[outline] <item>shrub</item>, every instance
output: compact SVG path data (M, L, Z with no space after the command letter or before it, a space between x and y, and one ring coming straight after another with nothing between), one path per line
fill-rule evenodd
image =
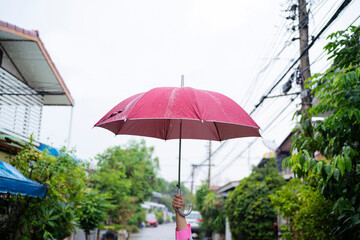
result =
M274 229L273 225L276 221L276 214L270 201L269 195L273 193L286 183L282 176L278 174L275 161L276 160L272 159L262 168L255 168L248 178L243 179L233 192L231 192L226 200L226 215L229 220L231 233L234 239L240 240L245 239L249 240L254 239L276 239L277 235Z

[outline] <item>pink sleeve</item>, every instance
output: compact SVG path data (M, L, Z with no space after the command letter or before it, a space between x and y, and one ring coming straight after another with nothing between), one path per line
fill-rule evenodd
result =
M187 225L189 226L185 229L179 231L178 232L176 228L176 240L185 240L190 239L190 238L192 234L191 233L191 229L190 224Z

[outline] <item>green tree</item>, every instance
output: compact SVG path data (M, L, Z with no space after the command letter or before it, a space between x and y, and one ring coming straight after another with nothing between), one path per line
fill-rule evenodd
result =
M316 187L325 198L333 202L331 214L337 218L337 223L330 233L340 239L358 239L360 235L360 167L359 163L360 151L360 144L359 140L360 132L360 44L359 40L360 34L359 27L350 27L346 30L334 33L329 36L330 41L325 48L329 55L329 59L333 59L333 65L323 74L315 74L308 85L318 102L301 116L300 125L292 140L292 149L297 151L284 163L292 168L297 178L303 178L305 182L314 182ZM323 120L312 121L312 117L325 116Z
M203 220L200 226L203 231L205 231L207 236L211 236L213 232L224 233L225 227L225 220L224 201L218 197L215 193L210 190L207 183L203 182L199 189L196 192L195 199L196 197L196 207L200 212L202 216Z
M206 231L206 234L212 236L210 235L214 232L219 233L225 233L225 219L224 200L218 196L213 192L210 192L204 197L203 202L200 211L203 218L203 222L201 224L201 228Z
M333 202L326 199L313 187L307 184L307 185L296 179L292 179L284 186L274 194L270 195L271 202L280 215L284 218L287 218L289 222L289 226L281 226L284 233L281 238L288 239L294 239L294 235L298 233L297 239L302 240L311 239L315 240L330 239L335 239L328 236L329 233L334 225L336 218L330 215Z
M161 211L155 211L155 215L157 219L159 224L162 224L164 221L163 212Z
M206 195L210 193L211 192L207 184L203 182L199 189L196 192L196 196L195 194L197 209L201 210L203 207L203 205Z
M162 193L171 193L171 189L169 189L169 181L168 183L165 179L161 178L156 178L154 182L154 188L153 186L154 191Z
M16 235L21 237L21 239L46 239L51 238L62 239L70 235L72 229L74 228L73 223L75 213L76 213L86 187L85 181L87 178L86 165L76 160L68 153L63 148L60 156L55 157L45 152L40 152L33 147L30 143L23 148L17 155L9 159L10 163L20 171L25 177L44 184L47 188L47 195L43 198L35 198L18 195L8 196L2 199L3 204L7 209L7 215L1 218L0 234L3 238L10 239L14 239Z
M156 172L158 168L158 159L152 157L153 151L153 147L147 148L144 140L139 143L131 142L126 147L117 146L107 149L103 154L99 154L96 158L98 162L98 168L92 176L92 181L96 189L103 193L109 194L111 203L115 205L114 210L109 210L110 221L125 226L134 224L133 220L135 216L144 216L140 204L152 196L153 185L156 178ZM139 219L136 224L139 226L144 219Z
M224 201L218 197L208 187L207 183L203 182L199 189L196 192L195 199L196 197L196 209L198 209L202 215L203 221L200 226L203 231L205 231L207 236L211 236L213 232L223 233L225 228L225 220L224 215L225 213L223 209Z
M83 230L84 230L86 235L86 239L89 240L90 230L97 228L101 223L101 222L105 221L107 216L106 212L113 207L108 201L106 194L99 194L96 192L87 192L84 197L81 203L77 217L76 222L78 222Z
M159 200L159 204L164 204L168 209L170 211L174 213L175 213L175 212L172 206L173 196L171 196L167 194L162 194L162 198Z
M249 240L254 239L276 239L277 237L273 229L273 223L276 222L276 214L270 201L269 195L273 193L286 183L283 178L277 171L275 159L271 159L265 166L264 168L259 168L255 167L249 177L242 179L240 183L233 192L230 193L225 203L226 215L229 219L231 234L232 232L233 239L245 239Z

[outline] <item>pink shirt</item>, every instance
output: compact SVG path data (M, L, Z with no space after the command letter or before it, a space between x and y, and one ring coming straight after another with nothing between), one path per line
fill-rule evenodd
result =
M176 231L176 240L188 240L192 239L191 234L192 236L190 224L187 224L188 227L185 229L178 231L177 230L178 229L175 229Z

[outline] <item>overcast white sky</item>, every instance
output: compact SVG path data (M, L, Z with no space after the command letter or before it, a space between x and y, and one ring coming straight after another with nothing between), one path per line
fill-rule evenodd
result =
M40 0L1 0L0 19L27 29L39 30L41 39L68 87L75 101L71 138L70 145L76 147L78 158L90 159L107 148L119 144L124 144L131 139L139 140L139 137L117 136L101 128L92 129L93 125L111 108L122 100L136 93L164 86L180 86L180 75L185 74L185 85L196 88L217 91L232 98L250 112L263 94L279 78L291 61L298 56L298 41L287 41L297 36L297 32L286 30L292 26L291 21L284 19L291 13L283 11L292 3L286 0L255 0L251 1L239 0L192 0L188 1L160 0L115 0L111 1L69 0L56 1ZM212 172L214 185L222 185L231 180L238 180L250 174L250 166L258 163L264 153L270 151L260 139L247 150L248 145L253 139L233 139L214 156ZM70 118L70 107L45 107L43 114L41 141L56 147L67 144ZM320 54L325 42L324 37L331 32L345 28L359 16L360 0L355 0L351 4L312 49L310 53L310 61L315 63L310 67L313 73L324 69L326 57ZM155 155L160 158L161 176L170 181L177 179L177 168L178 144L176 140L167 141L145 138L148 146L155 146ZM298 98L283 113L262 135L264 140L276 146L281 143L293 127L292 116L299 103ZM190 180L191 164L201 163L207 156L208 141L183 140L183 149L182 180ZM309 34L315 36L342 2L334 0L312 0ZM264 130L290 101L290 97L268 100L253 115L254 119ZM207 178L207 168L203 167L196 170L196 185ZM284 46L290 43L279 57L271 61ZM281 94L281 88L284 82L274 91L273 95ZM270 61L269 67L257 77L259 73ZM298 91L298 87L294 83L292 91ZM214 142L212 146L214 150L220 144Z

